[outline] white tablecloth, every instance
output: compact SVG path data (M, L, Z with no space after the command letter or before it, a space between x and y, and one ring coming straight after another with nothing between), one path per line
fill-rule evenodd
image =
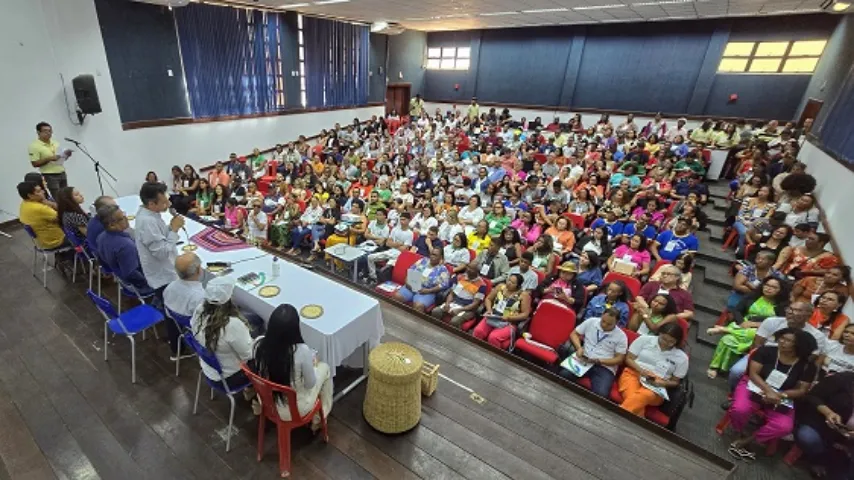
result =
M195 252L203 262L244 262L234 264L230 276L236 279L248 273L264 273L267 285L278 285L282 291L274 298L262 298L257 294L261 287L247 290L239 285L234 294L235 303L256 313L267 321L273 310L280 304L291 303L298 311L305 305L314 304L322 306L325 312L316 320L302 319L302 335L308 345L318 351L319 358L329 364L333 375L337 366L342 365L347 358L365 344L370 348L378 345L384 333L384 327L381 308L377 300L280 258L280 277L272 279L272 255L254 247L226 252L212 252L199 247ZM134 195L117 199L119 206L129 215L135 215L140 206L139 198ZM207 227L187 218L185 228L190 238ZM163 213L164 220L168 222L171 218L170 213ZM188 240L182 231L179 235L187 245Z

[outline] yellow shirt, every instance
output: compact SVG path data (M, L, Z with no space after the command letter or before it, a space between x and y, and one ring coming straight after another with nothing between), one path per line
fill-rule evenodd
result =
M36 235L37 244L42 248L55 248L60 246L65 240L65 235L57 220L57 212L50 207L39 202L24 200L20 206L19 217L20 222L31 227Z
M739 144L741 140L740 135L736 130L733 135L731 139L725 131L720 131L715 135L714 142L715 146L722 148L731 148Z
M31 162L41 161L46 158L57 155L58 143L52 140L48 144L38 139L36 139L29 145L28 150L29 157ZM65 172L64 166L53 161L38 168L42 174L56 174Z
M695 128L692 132L689 139L697 143L702 143L707 144L712 143L712 139L714 138L716 132L711 129L707 130L702 130L701 128Z
M476 251L476 254L486 250L489 246L491 242L491 238L488 234L484 239L476 235L476 232L471 232L467 237L468 243L468 248Z
M469 106L467 114L469 120L479 117L479 105L475 104Z
M409 114L414 117L418 117L421 115L423 108L423 100L418 100L413 98L410 103Z

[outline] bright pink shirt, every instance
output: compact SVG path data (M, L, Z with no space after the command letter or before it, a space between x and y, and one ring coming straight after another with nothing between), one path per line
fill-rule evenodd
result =
M630 261L636 265L640 269L645 264L649 264L651 259L650 255L648 251L637 251L632 249L626 245L622 245L614 251L615 258L623 259L627 256L630 256Z

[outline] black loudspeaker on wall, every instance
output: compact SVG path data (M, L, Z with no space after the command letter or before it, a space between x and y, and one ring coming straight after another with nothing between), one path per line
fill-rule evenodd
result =
M95 82L94 76L89 74L83 74L76 77L72 80L72 84L78 107L78 115L82 124L82 118L86 115L98 114L102 112Z

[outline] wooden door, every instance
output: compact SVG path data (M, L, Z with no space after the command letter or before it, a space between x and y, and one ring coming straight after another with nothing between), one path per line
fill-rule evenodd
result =
M805 120L810 119L814 120L817 116L823 105L823 101L813 98L809 98L807 103L804 108L799 120L798 126L803 128Z
M409 83L397 83L395 84L388 84L386 94L386 106L385 110L386 114L390 113L393 109L397 111L398 115L403 116L408 115L410 98L411 84Z

